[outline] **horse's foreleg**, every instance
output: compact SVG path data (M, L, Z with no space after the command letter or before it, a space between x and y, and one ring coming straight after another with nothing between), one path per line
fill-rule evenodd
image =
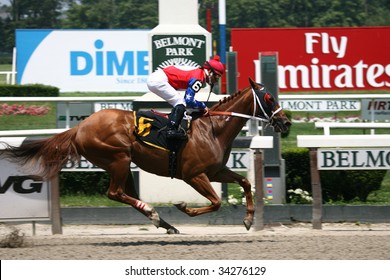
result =
M208 178L204 173L195 177L184 181L192 186L195 190L205 197L210 200L211 204L210 206L195 208L187 208L187 204L183 202L174 205L180 210L192 217L206 213L216 211L220 208L221 204L221 200L212 187Z
M140 200L139 195L135 188L134 181L131 172L130 172L127 178L125 188L125 193L129 196L137 200L136 205L140 206L142 207L134 207L135 209L144 215L148 217L151 215L145 211L145 209L147 210L150 208L155 209ZM166 229L168 234L177 234L181 233L174 227L168 223L160 217L158 218L160 219L153 220L151 219L153 224L158 228L161 227ZM157 214L157 213L154 209L154 213ZM141 206L145 205L145 207Z
M227 168L226 168L221 171L217 173L216 177L212 178L219 182L226 183L238 183L244 190L244 192L246 200L246 207L247 211L246 216L243 222L248 231L251 227L253 223L254 217L254 206L253 199L250 182L244 177L234 172Z

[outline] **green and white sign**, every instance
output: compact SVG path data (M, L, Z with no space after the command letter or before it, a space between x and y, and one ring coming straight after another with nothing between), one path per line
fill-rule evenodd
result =
M164 68L171 65L177 65L179 64L197 67L201 66L207 57L206 48L206 35L160 35L152 35L152 70L154 71L160 68Z

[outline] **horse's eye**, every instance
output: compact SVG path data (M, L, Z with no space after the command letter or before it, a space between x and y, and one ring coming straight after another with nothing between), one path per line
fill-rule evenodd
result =
M272 104L274 101L273 96L270 94L268 93L264 95L264 101L268 104Z

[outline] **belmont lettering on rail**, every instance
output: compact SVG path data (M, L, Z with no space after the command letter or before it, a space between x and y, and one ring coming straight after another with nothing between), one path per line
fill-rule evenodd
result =
M377 169L390 169L390 149L365 149L318 149L318 169L321 170L349 169L354 170Z
M342 111L359 111L361 108L361 104L359 100L280 100L280 104L282 108L292 111L329 111L333 112Z

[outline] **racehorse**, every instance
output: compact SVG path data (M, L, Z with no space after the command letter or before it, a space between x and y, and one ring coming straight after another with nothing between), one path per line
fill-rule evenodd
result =
M180 233L177 229L162 219L152 206L142 201L137 193L129 167L132 162L145 171L162 176L170 176L168 169L169 152L151 147L137 140L135 133L135 112L115 109L107 109L96 112L71 129L46 139L27 142L18 147L7 145L4 156L21 165L42 178L49 179L55 176L68 161L75 162L79 161L82 156L95 165L107 171L110 176L110 181L107 196L111 199L130 205L150 219L155 226L165 228L169 234ZM276 132L284 132L288 130L291 123L271 93L261 84L256 83L249 77L250 86L221 100L209 109L208 115L194 119L188 132L188 138L177 154L177 166L174 177L183 180L212 203L208 206L192 208L183 202L174 205L179 209L191 217L218 210L221 205L221 200L209 182L238 183L244 190L246 201L246 215L244 219L244 224L248 231L253 223L254 215L254 207L250 183L246 178L232 171L225 166L228 160L233 141L239 133L249 118L259 119L269 123Z

